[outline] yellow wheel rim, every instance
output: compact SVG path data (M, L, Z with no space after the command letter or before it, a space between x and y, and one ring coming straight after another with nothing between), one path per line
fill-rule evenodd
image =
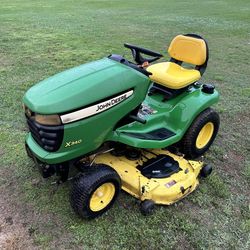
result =
M198 149L202 149L203 148L208 144L211 139L213 135L214 129L214 124L211 122L207 122L209 123L206 123L200 131L196 140L196 146Z
M105 183L100 186L95 190L90 199L90 209L95 212L99 211L103 209L107 206L109 205L115 194L115 188L114 184L109 182L110 183Z

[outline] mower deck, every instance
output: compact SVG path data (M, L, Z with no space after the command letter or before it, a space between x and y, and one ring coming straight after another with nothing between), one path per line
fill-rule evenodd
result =
M126 156L116 156L111 153L102 154L97 156L94 161L97 164L106 164L113 168L120 176L122 183L122 189L128 193L142 201L147 200L152 200L157 204L169 205L184 197L196 189L199 182L197 178L203 166L203 163L198 161L189 161L168 151L159 149L155 150L140 150L140 156L136 159L130 159Z

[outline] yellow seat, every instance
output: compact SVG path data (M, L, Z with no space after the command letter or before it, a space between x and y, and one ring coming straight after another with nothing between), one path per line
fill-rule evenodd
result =
M164 63L159 63L152 65L147 68L147 72L148 71L152 73L152 75L150 75L151 80L164 86L173 89L178 89L183 88L200 79L201 75L199 71L194 69L186 69L175 63L169 62L162 62Z
M174 38L171 43L168 49L168 52L171 57L170 62L157 63L148 67L147 71L153 74L149 76L151 80L166 87L173 89L180 89L185 87L195 82L200 79L206 68L208 59L208 48L206 43L204 39L198 35L190 34L186 35L179 35ZM195 69L188 69L181 66L182 62L188 63L196 66Z

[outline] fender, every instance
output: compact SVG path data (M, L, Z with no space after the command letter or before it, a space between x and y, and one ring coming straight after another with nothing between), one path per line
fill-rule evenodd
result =
M200 89L196 91L194 91L185 96L181 101L176 104L174 108L170 111L168 119L168 123L170 128L171 128L178 134L182 137L186 132L192 123L199 114L206 109L218 102L219 98L219 94L217 90L216 91L215 89L213 94L209 94L205 93Z
M110 139L116 141L127 144L131 146L143 148L163 148L180 141L196 117L203 111L212 105L218 102L219 94L215 89L213 94L204 93L200 88L197 89L193 88L190 92L186 92L166 102L159 102L159 96L147 97L144 103L154 112L142 118L147 120L146 124L135 122L117 129L113 134ZM138 134L148 134L161 128L166 129L171 132L172 136L162 140L155 140L138 138ZM136 133L137 137L131 136Z

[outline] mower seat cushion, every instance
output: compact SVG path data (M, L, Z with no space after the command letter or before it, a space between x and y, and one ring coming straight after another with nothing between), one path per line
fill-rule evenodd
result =
M206 62L207 58L207 51L206 44L205 40L193 37L182 35L177 35L172 41L168 49L168 52L171 57L179 61L184 62L195 65L202 65Z
M175 89L180 89L185 87L193 83L201 78L201 75L199 71L194 69L186 69L175 63L169 62L162 62L164 63L160 63L152 65L147 68L147 71L151 72L150 79L155 82L168 88Z

